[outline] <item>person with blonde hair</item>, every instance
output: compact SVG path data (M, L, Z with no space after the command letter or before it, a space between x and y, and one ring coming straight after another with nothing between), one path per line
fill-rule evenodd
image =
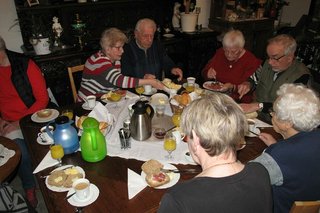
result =
M244 48L245 42L244 36L241 31L237 30L230 30L224 35L222 43L223 47L217 50L214 56L209 61L202 71L202 75L205 80L209 80L214 79L222 83L223 83L222 91L228 91L234 99L240 102L244 102L248 103L253 101L252 94L248 92L250 91L249 86L245 85L250 83L247 82L251 75L258 69L261 64L261 60L257 58L249 51Z
M164 89L162 83L155 79L142 79L126 76L121 73L121 65L120 60L123 53L123 45L127 42L127 38L125 34L120 30L116 28L110 28L105 30L102 34L100 41L101 50L89 57L86 62L79 91L77 101L82 101L89 95L101 96L111 90L114 90L118 88L134 88L140 85L144 85L148 84L152 86L157 89Z
M307 88L303 85L287 84L283 84L277 92L278 97L273 104L272 118L272 122L274 130L283 136L283 140L277 141L270 135L266 133L261 133L259 137L262 140L269 146L254 162L259 162L268 170L273 188L274 212L277 213L289 212L294 201L316 200L320 200L320 166L320 130L316 128L320 125L320 100L317 94L312 90Z
M159 213L166 212L213 212L222 213L247 212L272 213L272 196L270 182L266 169L258 163L249 163L245 165L238 161L236 151L240 143L244 141L244 137L248 127L246 118L241 109L232 98L224 94L216 93L211 95L207 95L190 103L184 110L182 114L181 127L183 132L187 135L189 152L196 163L202 167L202 172L194 178L172 187L163 197L160 203Z
M155 33L157 28L156 23L152 19L144 18L139 20L136 24L134 33L135 39L131 40L128 44L124 46L125 51L121 60L122 64L122 74L140 78L155 78L162 81L164 70L165 77L172 78L177 76L179 81L183 78L183 73L181 69L175 65L175 64L172 60L167 54L163 46L160 41L154 38Z

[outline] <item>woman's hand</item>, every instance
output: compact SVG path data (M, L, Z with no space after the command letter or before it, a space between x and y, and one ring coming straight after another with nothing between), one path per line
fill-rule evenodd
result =
M261 133L259 136L259 137L267 146L271 146L269 145L276 143L276 141L273 137L273 136L267 133Z
M249 113L254 112L260 109L259 103L251 103L245 104L247 103L241 103L240 105L242 109L244 112L245 113Z
M183 71L179 68L173 68L171 71L172 74L178 76L178 81L181 81L183 77Z
M216 71L212 68L210 68L207 73L207 77L210 79L216 79Z

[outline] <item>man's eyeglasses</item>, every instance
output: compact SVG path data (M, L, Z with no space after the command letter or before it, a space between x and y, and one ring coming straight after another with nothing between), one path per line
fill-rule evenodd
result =
M285 54L279 57L269 57L268 60L273 60L279 62L281 58L285 57L287 55Z

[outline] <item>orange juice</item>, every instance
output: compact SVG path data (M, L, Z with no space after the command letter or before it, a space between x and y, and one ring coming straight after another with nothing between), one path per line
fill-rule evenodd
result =
M174 113L172 116L172 121L175 126L178 127L180 126L181 113Z
M174 138L166 138L164 141L164 149L167 151L174 151L176 148L176 142Z
M55 159L61 159L64 155L64 151L62 145L58 144L59 145L53 145L50 147L51 153L52 158Z

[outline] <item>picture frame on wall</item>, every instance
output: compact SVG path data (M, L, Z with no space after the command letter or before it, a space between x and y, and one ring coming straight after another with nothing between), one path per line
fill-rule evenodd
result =
M28 3L30 7L35 5L39 5L39 0L27 0Z

